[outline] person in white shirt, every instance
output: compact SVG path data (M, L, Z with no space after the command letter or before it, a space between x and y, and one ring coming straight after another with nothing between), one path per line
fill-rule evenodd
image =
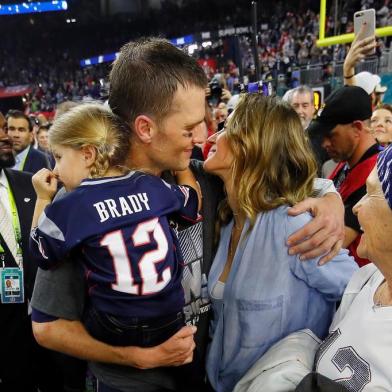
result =
M316 356L315 367L317 372L340 384L350 391L392 391L392 380L390 370L390 359L392 355L392 336L390 332L392 327L392 240L392 147L388 147L379 154L376 166L368 177L366 185L367 193L354 208L354 212L358 217L363 233L358 249L359 256L369 258L374 264L367 265L354 274L346 289L339 309L335 316L330 328L330 335L322 344Z

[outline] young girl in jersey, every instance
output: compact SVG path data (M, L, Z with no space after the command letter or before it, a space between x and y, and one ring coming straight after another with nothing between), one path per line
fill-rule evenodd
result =
M173 216L178 220L194 223L198 218L198 195L192 187L169 185L158 177L143 172L131 171L124 167L128 155L130 132L110 111L100 104L79 105L56 120L49 133L49 140L56 162L53 172L43 169L33 176L33 184L37 194L30 245L32 256L42 269L50 269L66 258L83 263L90 302L86 325L92 335L98 339L114 345L154 346L163 342L183 326L182 309L185 300L181 284L182 270L182 259L177 238L169 224L168 215ZM189 169L176 175L178 182L197 186ZM52 200L56 192L58 179L63 184L67 192L63 197Z

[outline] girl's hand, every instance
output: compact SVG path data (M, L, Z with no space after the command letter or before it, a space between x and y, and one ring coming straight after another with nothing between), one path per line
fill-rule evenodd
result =
M37 195L37 199L49 200L50 201L52 200L57 191L57 186L58 182L57 177L53 172L45 168L43 168L33 175L32 180L33 186Z

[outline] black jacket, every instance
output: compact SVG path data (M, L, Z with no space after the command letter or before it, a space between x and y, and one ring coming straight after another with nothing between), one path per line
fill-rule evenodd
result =
M30 149L27 155L25 163L23 169L24 172L28 172L34 174L43 168L47 168L49 169L51 167L48 159L47 155L40 151L32 147L30 147Z

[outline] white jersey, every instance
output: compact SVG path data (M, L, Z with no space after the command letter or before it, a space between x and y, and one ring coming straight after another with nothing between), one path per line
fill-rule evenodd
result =
M383 275L374 265L370 264L360 269L352 278L343 297L341 307L337 313L330 327L330 334L320 347L316 357L315 364L317 372L343 385L350 391L356 392L363 391L392 391L392 374L391 369L392 347L392 306L385 306L375 305L373 300L375 292L384 279Z

